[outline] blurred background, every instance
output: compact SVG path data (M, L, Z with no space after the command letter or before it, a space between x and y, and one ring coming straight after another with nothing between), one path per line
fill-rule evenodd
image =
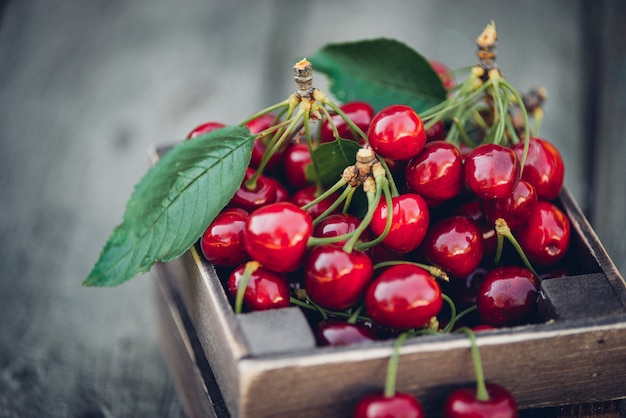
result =
M626 205L626 146L621 136L626 126L626 1L610 0L445 1L289 1L111 0L0 0L0 319L0 417L47 416L100 417L142 416L181 417L184 413L162 359L156 333L153 288L149 273L112 290L80 287L95 262L106 239L119 222L132 189L148 167L147 148L180 140L196 125L209 120L236 123L258 110L286 98L293 90L292 65L327 43L378 37L398 38L428 58L438 60L455 69L475 63L475 38L493 18L499 32L498 63L506 78L523 92L539 84L548 90L542 136L558 146L566 162L566 183L586 213L621 272L626 271L625 211ZM320 74L315 85L325 89L326 82Z

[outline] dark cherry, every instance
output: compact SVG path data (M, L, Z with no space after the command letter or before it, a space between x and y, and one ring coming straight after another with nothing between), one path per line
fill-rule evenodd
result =
M309 185L293 193L289 200L290 201L300 207L301 207L315 200L320 195L317 185ZM319 202L318 202L306 209L311 215L315 219L327 210L338 199L339 195L338 194L334 194L329 197Z
M407 160L413 157L419 153L423 147L426 141L426 134L422 120L416 112L411 107L397 104L384 108L375 115L370 124L368 135L369 143L376 153L385 158L396 160Z
M455 210L454 215L465 216L473 220L481 231L483 239L483 259L489 258L493 258L497 249L497 235L494 224L487 221L483 209L481 199L473 199L464 203Z
M406 193L392 198L392 208L391 212L392 220L391 228L389 232L382 242L384 246L393 251L400 253L406 253L415 250L422 242L428 230L430 219L429 209L425 200L420 196L414 193ZM374 236L380 236L384 231L389 213L386 201L383 197L375 209L369 227Z
M312 158L307 144L303 142L301 143L295 143L291 144L286 148L283 159L283 167L287 182L291 186L295 189L301 189L311 184L311 183L306 176L306 167L310 164L312 164Z
M512 229L516 228L526 222L538 200L538 196L533 186L522 178L509 196L499 199L489 199L483 201L483 211L486 219L492 226L497 218L501 218L505 220L508 226Z
M460 152L453 144L443 141L434 141L426 144L420 153L409 161L406 170L406 180L409 190L420 195L428 202L439 202L453 198L462 190L464 184L463 171L463 164Z
M279 202L266 205L249 214L244 233L244 245L249 255L264 267L277 272L291 272L301 266L307 247L307 242L313 230L312 218L308 213L290 202Z
M271 127L275 121L275 115L269 114L264 114L250 121L246 125L252 134L257 134ZM269 137L259 138L255 139L250 164L251 167L258 168L266 151L266 141L272 138L268 136ZM274 170L281 164L283 153L281 149L273 154L265 167L268 170Z
M274 182L263 175L259 176L256 183L256 187L251 189L247 187L246 183L255 173L254 169L248 168L246 171L243 182L232 198L228 205L231 207L238 207L246 210L250 212L260 207L276 201L276 190Z
M262 267L258 267L250 274L244 295L244 304L251 310L255 311L281 308L290 306L290 293L288 284L286 278L281 274L269 270ZM229 292L235 298L246 267L246 263L237 268L230 274L228 286Z
M314 227L313 236L320 238L326 238L339 236L353 233L361 223L361 219L352 214L342 213L335 213L325 217ZM359 240L367 242L371 239L369 231L365 230L361 235ZM342 246L349 240L347 239L334 243L339 246Z
M237 266L248 260L249 256L244 246L243 239L245 224L249 215L248 211L238 208L226 208L219 214L215 218L203 234L200 241L201 251L206 259L214 265L232 267Z
M534 186L540 199L547 200L551 200L557 197L562 187L564 180L564 162L557 148L551 143L546 140L534 137L529 138L529 147L527 157L523 168L522 177ZM513 147L521 162L523 150L523 141Z
M355 101L342 104L340 108L352 122L356 124L364 133L367 133L371 121L374 115L374 108L369 104L362 101ZM352 131L350 127L342 117L338 115L333 115L332 120L335 125L340 137L344 139L348 139L360 142L362 141L360 136ZM329 142L335 140L334 134L329 121L325 118L320 127L320 138L322 143Z
M512 193L520 178L520 166L518 158L515 152L510 148L495 144L489 143L477 146L466 158L464 164L464 173L465 181L469 188L479 197L483 199L489 199L504 198Z
M276 178L270 176L266 176L265 179L271 183L273 183L274 187L276 191L276 195L275 202L282 202L289 201L290 197L291 197L289 192L282 182Z
M409 418L423 418L425 415L422 407L415 397L406 393L397 392L392 396L386 396L383 394L371 394L364 396L357 404L353 416L355 418L392 418L396 417Z
M320 245L310 250L304 266L305 286L308 296L317 304L328 309L342 311L355 305L360 301L373 276L373 265L369 256L364 253L355 250L350 253L345 252L342 248L335 245Z
M326 346L343 346L378 340L376 332L372 327L359 323L354 324L337 320L330 319L321 321L317 324L316 337L319 345Z
M555 204L545 201L538 201L534 207L525 223L514 230L514 235L531 263L543 266L552 264L560 260L566 253L569 247L571 226L569 219Z
M476 223L466 216L452 216L443 219L432 226L422 245L425 256L429 262L443 269L454 278L464 278L474 271L480 263L484 253L483 235Z
M186 137L187 140L203 135L217 129L225 127L226 125L222 123L218 122L206 122L195 127Z
M393 329L402 330L426 327L439 312L443 304L440 286L430 274L424 268L411 264L399 264L388 268L381 273L368 288L365 297L366 308L372 320L376 323Z
M514 398L510 392L502 386L488 382L486 385L489 400L477 400L476 387L469 387L457 389L450 393L445 400L442 417L445 418L517 418L519 415L517 404Z
M435 60L429 60L430 65L437 74L441 80L443 84L444 88L448 90L454 87L455 81L454 74L446 65L439 61Z
M531 322L536 311L539 285L539 280L530 270L519 266L499 266L487 272L480 286L477 296L477 307L480 318L483 323L497 327L521 325Z
M447 132L446 133L446 128L445 124L441 121L437 121L437 122L433 124L430 128L426 129L427 141L428 142L440 140L445 140Z
M475 270L462 280L453 280L441 287L447 295L454 301L457 309L462 310L470 307L476 304L478 291L483 280L488 270L486 268L479 266Z

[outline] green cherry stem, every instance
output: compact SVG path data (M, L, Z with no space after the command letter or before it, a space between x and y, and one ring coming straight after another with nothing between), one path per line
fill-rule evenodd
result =
M365 143L369 143L367 135L341 110L339 106L334 103L329 97L325 96L321 103L329 106L334 111L343 118L347 125L363 139Z
M532 272L536 276L538 280L541 280L540 276L533 267L524 252L519 243L512 233L508 225L504 219L498 218L495 222L495 228L498 238L501 236L507 239L513 246L522 260L526 268Z
M404 332L398 336L395 342L392 355L389 359L388 364L386 376L384 392L384 396L388 398L395 396L396 392L397 375L400 356L400 349L408 337L410 333Z
M457 322L464 317L473 312L477 310L477 306L476 305L472 305L459 313L456 317L456 320Z
M243 309L243 304L245 293L247 289L247 285L251 275L260 267L259 263L255 261L248 261L245 266L244 271L238 285L235 301L235 314L240 314Z
M435 266L425 264L411 261L399 260L391 260L389 261L385 261L375 264L373 267L374 270L379 269L385 267L403 264L407 264L417 266L422 268L429 272L435 279L441 280L449 282L449 276L441 269Z
M449 305L451 313L450 315L450 319L447 325L443 328L443 333L450 333L456 323L457 319L457 313L456 306L454 302L450 297L443 293L442 292L442 297L447 304Z
M369 225L373 217L376 208L381 198L382 190L382 182L376 182L371 178L369 178L364 185L364 190L367 183L375 183L375 191L367 190L366 194L368 202L368 208L367 212L356 229L352 233L352 235L348 241L344 244L343 249L346 253L351 253L361 235Z
M379 236L372 240L367 242L361 242L356 244L356 248L361 251L365 251L366 250L373 247L383 241L388 234L391 229L393 216L393 211L391 210L386 211L388 214L383 232ZM375 180L377 185L382 183L382 191L385 198L387 208L392 208L392 198L391 193L389 188L389 184L385 176L379 176L379 178Z
M391 189L392 196L396 197L400 195L399 190L396 185L391 172L387 163L384 159L385 158L379 157L377 155L377 158L380 163L384 169L386 173L386 177L388 182Z
M524 104L523 99L517 90L509 83L505 80L499 80L503 87L511 93L517 102L522 112L523 117L524 121L524 147L521 160L520 158L520 164L522 171L527 157L530 139L530 126L529 119L526 107Z
M480 352L474 332L469 327L463 327L458 330L458 332L465 332L469 337L471 344L471 352L476 378L476 399L485 402L489 400L488 392L486 387L484 374Z
M278 103L277 103L262 110L256 113L244 120L244 121L240 122L238 126L244 126L251 121L265 114L270 113L276 110L289 107L292 100L290 98Z

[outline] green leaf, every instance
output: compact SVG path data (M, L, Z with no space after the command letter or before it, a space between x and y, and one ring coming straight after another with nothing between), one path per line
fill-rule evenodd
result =
M306 176L311 180L319 179L324 185L331 185L337 182L346 167L356 164L356 154L361 147L356 141L342 139L338 139L331 142L321 144L317 148L313 150L312 158L316 163L319 172L315 172L315 168L311 163L306 170Z
M210 223L227 204L241 184L251 156L254 136L245 127L226 127L178 144L170 150L150 169L137 185L127 204L122 223L114 230L89 276L83 282L83 286L116 286L134 277L139 273L147 272L156 261L168 261L180 256L196 242Z
M327 44L310 59L314 70L325 74L329 77L331 92L342 102L358 100L367 101L378 111L384 107L394 104L405 104L411 106L419 113L443 101L446 97L446 92L439 77L424 57L406 45L396 40L382 38L345 43Z

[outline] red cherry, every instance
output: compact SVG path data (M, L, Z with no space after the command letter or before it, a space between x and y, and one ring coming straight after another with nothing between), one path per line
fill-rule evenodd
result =
M474 199L465 203L458 207L454 214L461 216L465 216L473 220L481 231L483 240L483 259L487 258L491 258L495 255L497 248L497 234L495 230L494 224L487 221L482 206L482 200L478 199Z
M353 416L355 418L391 418L395 417L410 418L423 418L425 415L421 404L411 394L397 392L392 396L386 396L383 394L370 394L363 397L356 406Z
M445 402L442 416L445 418L516 418L519 416L517 404L510 392L501 386L487 382L486 386L489 397L487 401L478 400L475 387L462 388L455 390L448 395Z
M373 265L370 258L364 253L358 251L346 252L340 247L333 245L321 245L312 249L307 258L304 269L306 291L308 296L317 304L327 309L342 311L356 304L362 297L373 276Z
M337 213L335 214L331 214L325 217L314 227L313 236L318 238L333 237L350 234L354 232L362 221L357 217L353 215L344 213ZM359 240L367 242L371 239L369 233L366 229L361 235ZM335 245L340 246L344 246L348 239L336 242Z
M483 201L483 211L486 219L492 226L497 218L501 218L505 220L510 228L513 229L524 223L530 215L534 206L538 202L538 197L534 187L530 183L525 180L521 179L514 189L511 195L500 199L491 199Z
M186 139L188 140L208 133L214 130L222 128L226 126L225 124L218 122L208 122L201 124L196 127L187 135Z
M464 216L452 216L441 220L433 226L424 240L423 247L424 254L429 262L438 266L446 271L454 278L462 278L467 276L477 268L483 256L484 249L482 233L474 221Z
M529 145L527 157L522 172L522 178L526 180L534 186L540 199L547 200L551 200L557 197L562 187L564 180L564 163L558 149L551 143L543 139L532 137L529 140ZM513 148L521 162L524 144L521 142L516 145Z
M336 320L329 319L318 323L316 335L318 343L323 346L345 346L370 341L375 341L377 338L376 333L371 327L357 323L353 324Z
M314 201L320 194L317 185L310 185L299 190L294 193L289 200L297 206L301 207ZM306 209L314 219L322 214L339 198L339 194L334 194Z
M429 210L425 201L421 196L413 193L406 193L392 198L392 220L391 228L389 232L381 243L390 250L400 253L406 253L415 250L421 243L427 233L430 220ZM389 211L387 207L386 199L382 198L374 212L369 227L372 232L375 236L381 235L384 231Z
M367 132L371 121L374 115L374 109L370 104L360 101L355 101L341 105L340 108L352 122L356 124L363 132ZM363 139L357 134L352 132L351 128L341 116L337 115L333 115L332 120L335 125L340 137L344 139L350 139L359 142ZM322 143L329 142L335 140L334 134L329 121L325 118L320 127L320 135Z
M569 220L565 214L555 205L546 201L539 201L535 205L525 223L517 228L514 232L516 238L531 263L545 266L554 263L562 258L566 253L569 247L571 225Z
M520 325L530 322L536 311L539 283L537 277L528 269L517 266L501 266L488 271L480 286L477 296L477 307L481 321L486 324L499 327Z
M382 157L394 160L407 160L413 157L419 153L423 147L426 141L426 134L422 120L419 116L411 107L404 105L391 105L378 112L371 121L368 133L369 145Z
M438 314L443 304L440 286L426 270L418 266L410 264L400 264L388 268L380 274L368 288L365 297L365 302L367 311L374 322L398 330L421 328L428 325L432 318Z
M515 152L510 148L495 144L488 143L477 146L467 157L464 164L464 174L465 180L470 189L479 197L483 199L487 199L504 198L512 193L520 178L520 166L518 158Z
M250 275L246 285L246 289L244 295L244 304L250 309L254 311L281 308L290 306L290 293L286 278L280 274L273 272L262 267L257 267ZM237 268L230 274L228 286L230 294L235 298L245 270L246 265L244 264Z
M306 167L310 164L312 164L312 159L307 143L298 143L296 144L290 144L285 151L283 159L283 166L288 184L297 189L301 189L311 184L311 183L306 176Z
M427 141L428 142L440 140L445 140L447 134L445 125L442 120L437 122L430 127L431 128L426 129Z
M282 202L290 200L290 196L289 192L283 184L277 179L273 177L269 177L265 177L266 180L273 184L276 191L276 195L275 202Z
M409 190L418 194L428 201L440 201L453 198L460 192L464 185L463 172L463 164L460 152L453 144L443 141L434 141L426 144L420 153L409 161L406 170L406 180Z
M250 256L267 268L279 272L290 272L296 270L302 263L306 250L307 242L313 230L312 217L306 212L290 202L279 202L266 205L252 212L248 218L244 235L244 245Z
M252 134L256 134L269 128L275 123L275 116L271 114L264 114L248 122L246 125ZM258 138L254 141L252 154L250 164L251 167L258 168L266 151L266 145L264 141L270 137L265 138ZM283 154L281 149L278 152L274 153L268 162L265 168L269 170L273 170L281 164Z
M256 182L256 187L250 189L246 186L246 182L254 175L255 171L250 168L248 168L241 185L234 195L229 203L229 206L242 208L250 212L260 207L276 201L276 192L275 183L263 175L259 176Z
M454 75L450 69L444 64L439 61L433 60L429 60L429 62L434 71L437 73L442 82L445 89L449 90L454 87L455 81Z
M201 251L207 260L214 265L233 267L241 264L249 259L249 256L245 249L243 242L243 238L246 221L249 215L247 211L239 208L226 208L216 217L205 231L200 241Z

